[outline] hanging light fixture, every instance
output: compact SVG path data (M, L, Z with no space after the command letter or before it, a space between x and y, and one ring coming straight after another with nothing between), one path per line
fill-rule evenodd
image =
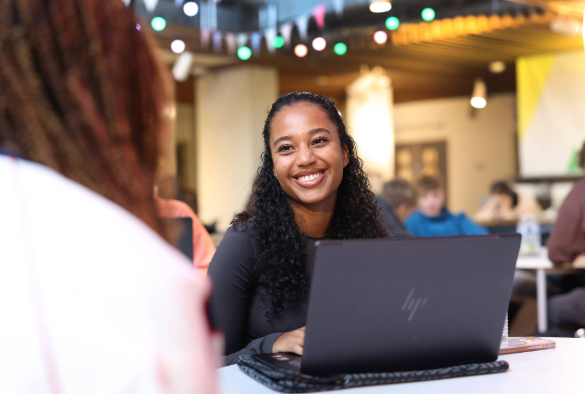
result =
M481 109L486 107L487 101L487 88L485 83L482 78L478 78L475 80L473 92L471 100L471 105L475 108Z
M390 11L392 7L391 4L390 0L370 0L370 11L374 13L381 13L385 12Z

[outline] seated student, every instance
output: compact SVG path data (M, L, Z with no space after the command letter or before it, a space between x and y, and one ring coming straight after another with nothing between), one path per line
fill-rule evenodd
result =
M558 217L547 243L549 258L555 265L573 262L577 257L585 255L585 180L581 180L575 184L573 188L564 201L559 211ZM585 287L578 287L571 292L553 297L549 301L549 319L552 327L568 323L578 326L585 326ZM585 142L580 153L580 165L585 171Z
M418 210L413 213L405 222L406 227L413 235L424 237L430 237L453 236L489 234L486 229L477 225L462 213L454 215L445 207L445 193L437 178L425 176L418 181L419 203Z
M137 31L135 13L118 0L34 0L28 1L0 1L0 146L10 151L0 155L0 310L0 393L217 393L215 365L219 358L211 345L219 343L210 333L204 302L209 290L176 250L166 242L158 219L152 191L161 149L170 139L169 119L164 115L172 97L172 79L166 67L155 56L156 48L145 31Z
M474 215L474 219L478 221L504 220L515 221L519 220L521 216L533 215L540 216L542 213L542 208L533 196L515 192L506 181L496 181L491 186L490 190L491 194L488 200L480 210Z
M287 352L302 354L303 350L307 303L311 271L310 258L315 242L320 239L380 238L390 236L379 216L377 204L357 153L355 142L348 134L340 113L330 99L310 93L294 92L281 97L273 105L266 120L263 132L264 150L263 161L253 188L251 207L235 216L212 260L208 274L213 281L214 289L210 302L210 316L213 324L224 331L226 340L226 364L235 364L240 355L260 353Z
M415 188L411 186L408 182L402 179L395 179L384 184L381 195L377 196L377 201L381 210L380 214L386 226L394 237L408 237L413 236L408 231L404 225L404 221L412 214L417 204L418 194Z

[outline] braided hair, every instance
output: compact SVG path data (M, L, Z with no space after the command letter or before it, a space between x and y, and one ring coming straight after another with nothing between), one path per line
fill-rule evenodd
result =
M137 29L137 21L132 8L126 7L121 0L0 0L0 132L0 139L4 144L14 147L31 160L49 167L111 200L130 211L159 232L159 225L153 195L154 178L159 159L158 136L162 129L162 111L170 97L159 64L153 56L153 47L149 37Z
M388 237L389 233L379 216L379 210L367 176L363 169L363 162L357 155L357 147L352 137L348 134L342 118L334 103L326 97L307 92L293 92L279 98L272 106L268 114L263 131L264 150L257 178L254 184L250 207L233 218L232 225L236 231L244 231L252 225L254 229L257 257L254 269L260 281L266 288L263 299L267 318L281 314L285 309L296 309L308 294L309 282L306 269L308 256L306 241L294 219L295 214L288 197L273 174L273 162L269 144L272 120L283 109L298 103L309 103L322 109L336 127L342 148L347 149L349 161L343 172L343 178L337 192L336 204L328 235L332 239L359 239Z

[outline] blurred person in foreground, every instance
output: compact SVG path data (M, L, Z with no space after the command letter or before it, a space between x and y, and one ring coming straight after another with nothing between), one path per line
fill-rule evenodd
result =
M154 55L155 48L146 34L138 29L133 10L117 0L0 0L0 146L9 151L0 156L0 249L2 254L0 268L0 393L39 393L215 393L218 337L210 333L203 302L209 290L180 255L162 236L153 195L154 179L161 152L166 152L170 122L165 114L172 103L172 78Z
M405 220L412 214L417 204L418 194L415 188L409 183L402 179L395 179L384 184L382 192L377 198L378 204L381 210L380 214L386 226L393 236L398 238L411 237L412 235L404 225Z
M434 237L489 234L486 229L476 224L463 213L453 215L445 206L445 192L438 179L430 176L423 176L417 183L419 195L418 208L405 222L405 226L412 234L422 237Z
M585 256L585 180L581 180L575 184L573 188L564 201L559 211L557 220L547 243L549 258L556 266L572 262L580 256ZM566 294L553 297L549 300L549 320L552 328L566 324L574 326L574 328L585 327L585 287L579 287ZM580 152L579 164L585 171L585 141Z
M538 217L542 214L542 209L537 200L532 196L514 191L506 181L495 181L490 188L490 196L487 201L477 213L473 216L475 220L483 222L500 220L507 221L518 221L522 216L526 216L534 214Z

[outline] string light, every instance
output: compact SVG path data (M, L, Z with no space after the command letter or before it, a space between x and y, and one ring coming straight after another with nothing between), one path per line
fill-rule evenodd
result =
M238 49L237 54L240 59L246 61L244 60L248 60L251 57L252 53L251 49L249 47L243 46Z
M199 6L194 2L188 2L184 4L183 9L184 12L187 16L191 17L196 16L199 10Z
M179 54L185 51L186 46L184 42L184 41L177 39L179 40L174 40L171 44L171 49L174 53Z
M347 48L346 44L339 42L341 43L337 43L334 47L334 51L337 55L341 56L345 54L347 52Z
M374 35L374 41L378 44L383 44L387 42L388 36L386 32L382 31L377 31Z
M390 11L392 7L390 1L391 0L370 0L370 6L369 8L371 12L376 13L381 13L385 12Z
M435 19L436 14L434 10L431 8L426 8L422 11L421 15L423 20L427 22L430 22Z
M273 41L273 46L278 49L283 47L285 43L284 38L281 36L276 36Z
M308 50L306 46L302 44L299 44L295 46L294 52L296 56L301 57L301 58L306 56L308 52Z
M152 28L156 31L161 31L165 29L167 23L165 19L161 17L156 17L152 19L151 24Z
M398 29L400 22L398 18L393 16L391 17L389 17L386 21L386 26L388 29L393 31L394 30Z
M317 51L321 51L325 49L326 47L326 40L322 37L316 37L312 42L312 47Z

